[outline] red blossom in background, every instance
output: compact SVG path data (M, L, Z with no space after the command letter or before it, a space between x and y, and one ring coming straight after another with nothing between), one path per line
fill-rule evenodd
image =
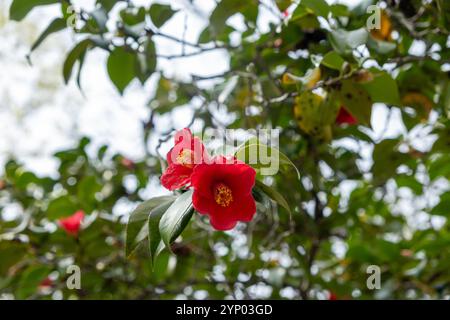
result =
M329 294L328 300L333 300L331 301L338 300L337 295L333 292L330 291Z
M195 166L209 161L209 156L203 144L199 138L193 136L189 129L185 128L185 129L178 131L175 136L175 146L168 152L167 157L168 167L161 177L161 182L164 187L170 190L176 190L190 185L192 172Z
M127 158L122 158L120 162L121 162L121 165L130 170L134 169L135 163L131 160Z
M246 164L233 158L226 158L221 156L214 159L208 164L202 164L195 167L191 178L192 186L194 187L193 200L193 207L201 214L206 214L209 216L211 225L218 230L229 230L235 227L238 221L247 222L251 220L256 212L256 206L255 201L252 195L252 189L255 183L256 172L253 168Z
M46 278L42 280L39 284L38 288L40 289L44 289L52 287L53 283L53 281L48 277L46 277Z
M341 106L338 114L336 119L336 123L341 124L347 124L352 125L357 124L357 122L356 118L351 115L345 108Z
M85 215L83 211L79 210L72 215L68 217L59 219L59 223L60 227L66 231L66 233L72 236L77 236L79 232L81 225Z

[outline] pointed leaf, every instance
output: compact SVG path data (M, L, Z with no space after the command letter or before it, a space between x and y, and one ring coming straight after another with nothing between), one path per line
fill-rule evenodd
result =
M236 151L234 155L237 159L242 161L252 166L253 168L260 169L263 175L271 175L275 174L274 170L277 171L280 165L287 165L292 166L295 170L297 174L298 179L300 179L300 173L298 169L292 161L283 153L275 147L270 147L266 145L261 143L256 139L251 139L244 144L239 147Z
M125 89L134 78L136 74L136 67L137 61L136 54L132 51L123 46L115 48L111 53L108 59L107 64L107 68L109 76L111 80L114 84L122 95Z
M168 209L164 214L161 219L159 225L159 230L163 241L166 246L170 251L170 245L181 233L184 229L191 218L193 214L193 210L192 199L193 190L189 190L178 197L172 205Z
M150 6L149 12L151 19L154 25L159 28L165 24L176 12L177 11L172 10L170 5L161 4L157 3L155 3Z
M30 50L30 53L34 51L50 34L63 30L67 25L66 21L62 18L57 18L53 20L41 34L39 37L32 46Z
M288 214L292 214L292 212L287 201L286 200L278 191L273 188L268 186L262 182L256 180L256 186L258 187L268 196L274 201L285 209L290 213Z
M168 203L170 203L176 199L172 196L162 196L149 199L138 206L131 214L128 221L126 231L126 246L125 248L126 256L130 255L136 247L138 243L144 239L148 233L148 229L143 231L142 232L143 227L147 228L147 221L150 214L152 210L161 205Z
M83 59L86 52L93 43L91 39L85 39L80 42L71 50L66 58L66 59L63 66L63 74L66 85L70 79L74 65L77 60Z
M159 224L161 219L164 214L172 204L174 202L171 201L164 203L153 209L150 213L148 217L148 238L150 258L152 266L153 267L157 257L164 247L164 243L162 242L161 235L159 229Z

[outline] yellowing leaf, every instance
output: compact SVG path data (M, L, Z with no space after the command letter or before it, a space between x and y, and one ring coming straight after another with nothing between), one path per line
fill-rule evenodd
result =
M360 84L352 80L344 80L341 85L336 91L337 94L341 102L341 105L345 105L347 109L358 121L358 123L369 125L371 120L372 100L370 96L364 87Z
M389 17L387 15L384 11L381 12L380 23L380 29L375 29L371 30L371 35L376 39L384 41L392 41L391 32L392 34L392 24Z
M307 134L325 142L326 141L330 141L332 137L332 131L331 129L338 111L337 99L334 98L334 94L330 94L325 98L310 91L305 91L296 98L294 109L294 114L300 129Z
M425 121L428 119L430 113L433 108L433 102L427 97L421 93L417 92L409 92L402 97L402 101L403 105L409 106L415 109L417 112L420 118Z
M295 76L289 73L284 73L282 77L282 84L286 85L290 85L295 84L298 82L298 77Z
M305 77L306 84L306 88L309 89L313 88L321 78L321 73L320 68L316 68L307 73L307 74Z

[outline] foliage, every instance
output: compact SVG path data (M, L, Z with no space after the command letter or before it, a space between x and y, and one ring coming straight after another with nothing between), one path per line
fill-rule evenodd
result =
M216 232L184 202L171 196L148 200L141 195L151 180L161 175L162 169L159 154L151 152L137 163L110 153L105 145L94 156L86 151L90 139L83 138L77 147L54 154L60 164L57 177L43 177L27 170L16 160L9 161L0 180L0 209L17 204L23 215L12 220L0 218L0 292L19 298L50 298L56 291L66 298L172 298L177 296L219 298L327 298L331 292L339 299L364 298L442 298L450 294L450 234L449 230L450 126L449 38L450 1L379 1L383 8L381 30L366 30L367 8L373 1L364 1L354 7L320 1L274 1L250 1L220 0L212 12L208 24L195 43L163 33L160 28L183 11L158 3L147 6L135 6L132 1L97 0L96 10L75 12L78 25L66 24L74 18L68 12L70 1L13 0L10 10L11 19L22 20L34 7L58 3L62 16L50 22L31 50L36 50L48 35L68 28L77 34L77 42L67 56L62 74L66 82L77 72L78 85L83 65L91 50L103 50L109 55L105 63L111 80L121 94L135 80L145 83L152 77L159 77L155 96L150 99L149 118L143 129L144 145L153 135L155 115L167 114L195 99L203 102L194 115L207 127L223 127L222 123L211 110L210 106L221 106L234 116L227 128L280 128L280 148L284 171L257 184L254 191L258 212L254 220L229 232ZM158 69L159 61L203 54L215 50L227 50L230 68L223 74L207 76L193 75L189 81L170 78ZM400 114L394 125L404 129L398 136L373 135L375 103L385 104L389 115ZM78 237L71 237L58 227L57 220L82 209L88 216ZM159 54L154 42L160 36L190 49L179 55L167 56ZM82 289L74 291L65 288L66 268L72 262L82 268ZM368 265L381 266L382 290L369 290L366 285ZM120 200L140 205L130 217L125 237L126 218L111 214ZM334 122L339 107L344 106L356 119L359 125L339 125ZM268 30L260 30L257 20L263 10L273 18ZM236 15L243 17L245 28L236 28L229 20ZM132 191L125 187L126 177L133 177L137 186ZM50 288L42 288L42 282L48 275L53 281ZM419 43L425 45L422 54L411 54ZM114 24L112 13L118 7L119 13ZM425 143L424 137L433 138L432 146ZM183 223L177 223L179 212L183 213ZM210 87L201 84L214 79Z

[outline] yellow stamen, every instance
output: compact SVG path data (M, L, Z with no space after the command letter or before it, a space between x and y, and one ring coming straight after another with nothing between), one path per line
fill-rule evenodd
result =
M224 184L220 183L215 187L214 192L214 198L217 204L218 204L223 207L227 207L232 203L233 199L232 190Z
M183 149L178 155L176 159L176 162L187 167L193 167L194 163L193 162L193 153L191 150L187 149Z

